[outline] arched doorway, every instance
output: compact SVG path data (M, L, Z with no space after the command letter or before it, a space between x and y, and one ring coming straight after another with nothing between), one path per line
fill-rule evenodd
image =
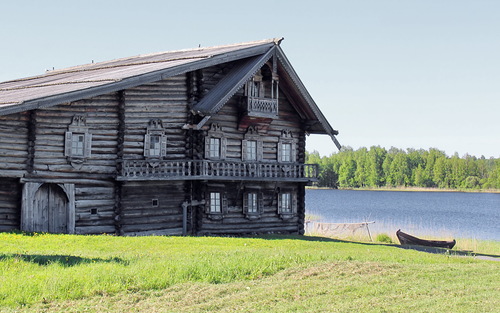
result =
M32 227L29 231L39 232L60 233L68 233L68 199L63 189L56 184L42 184L36 192L33 198Z

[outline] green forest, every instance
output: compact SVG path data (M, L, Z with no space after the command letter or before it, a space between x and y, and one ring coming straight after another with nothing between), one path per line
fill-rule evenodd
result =
M307 163L312 164L319 164L319 187L344 188L416 187L429 188L456 189L500 189L500 159L482 157L478 158L467 154L461 157L456 153L450 157L440 150L432 148L428 150L418 149L409 149L405 150L392 147L388 150L377 146L373 146L368 149L364 147L357 150L344 146L340 151L329 156L320 156L318 152L306 153Z

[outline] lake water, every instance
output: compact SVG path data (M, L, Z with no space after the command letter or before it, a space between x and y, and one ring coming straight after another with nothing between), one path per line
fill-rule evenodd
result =
M470 238L500 241L500 194L486 193L436 192L373 191L339 190L325 190L307 189L306 194L306 214L319 216L321 222L330 223L351 223L371 221L376 222L369 225L370 231L374 233L384 232L390 234L396 233L397 229L419 236L425 235L454 237L459 238Z

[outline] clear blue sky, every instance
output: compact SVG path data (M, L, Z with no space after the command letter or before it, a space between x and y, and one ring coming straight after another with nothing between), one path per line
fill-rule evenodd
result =
M341 132L338 138L341 144L355 148L374 146L423 149L437 148L451 154L500 157L500 1L486 0L343 1L208 1L112 0L61 1L45 0L41 1L3 1L0 5L0 81L41 74L47 69L64 67L153 52L227 44L278 37L286 38L281 45L305 85L333 127ZM307 150L317 150L323 155L328 155L336 149L327 136L309 136Z

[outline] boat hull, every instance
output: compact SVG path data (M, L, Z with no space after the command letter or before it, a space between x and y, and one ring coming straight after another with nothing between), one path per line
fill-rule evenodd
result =
M428 240L418 238L405 233L400 230L396 231L396 235L402 246L403 245L416 245L432 247L444 248L451 249L455 246L456 242L455 240L450 241L446 241Z

